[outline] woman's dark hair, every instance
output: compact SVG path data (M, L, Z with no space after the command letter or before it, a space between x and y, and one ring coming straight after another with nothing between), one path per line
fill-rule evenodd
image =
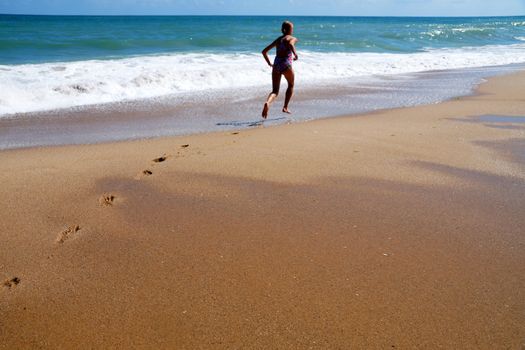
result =
M293 25L292 22L288 21L284 21L282 24L282 28L281 29L282 33L286 35L289 34Z

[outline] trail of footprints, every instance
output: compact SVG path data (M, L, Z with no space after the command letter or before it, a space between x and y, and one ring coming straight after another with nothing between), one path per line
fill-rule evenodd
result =
M170 156L165 154L161 156L153 159L152 162L154 163L153 166L159 163L162 163L166 161ZM153 175L153 170L152 172L151 168L147 168L142 171L137 178L138 179L140 179L140 177L145 177ZM184 144L179 147L183 148L187 148L191 145L187 144Z
M70 226L58 234L56 239L56 243L63 244L70 239L75 237L81 229L79 225ZM102 195L99 199L99 204L104 207L109 207L113 206L115 202L116 196L110 193L107 193ZM19 283L20 279L16 277L6 282L5 281L4 286L9 286L9 288ZM152 162L155 163L163 163L170 157L165 154L164 155L153 159ZM141 175L145 176L149 176L153 175L153 171L149 169L146 169L141 172ZM183 144L180 148L187 148L191 145L187 144Z
M78 234L81 229L80 225L74 225L68 227L64 230L59 233L56 239L56 243L60 245L64 244L67 240L74 238ZM104 194L99 198L99 202L101 205L106 207L113 206L116 196L112 194ZM15 276L3 282L3 287L7 289L11 289L16 287L21 281L20 277ZM164 155L151 160L155 163L161 163L166 161L170 156ZM144 176L149 176L153 175L153 171L149 169L145 169L140 173ZM180 148L187 148L191 145L187 144L183 144ZM237 135L239 132L233 132L232 135Z

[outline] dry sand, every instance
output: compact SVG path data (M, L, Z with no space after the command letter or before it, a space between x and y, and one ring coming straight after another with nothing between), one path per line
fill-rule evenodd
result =
M525 342L525 123L479 122L477 115L525 116L525 73L495 78L481 87L478 95L435 105L245 131L106 144L0 151L0 243L0 336L0 348L63 348L284 349L416 348L477 349L523 349ZM160 163L152 159L166 156Z

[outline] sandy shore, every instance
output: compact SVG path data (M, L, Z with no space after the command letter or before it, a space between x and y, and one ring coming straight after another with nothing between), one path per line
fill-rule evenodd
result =
M525 72L492 79L481 87L478 95L435 105L245 131L108 144L1 151L0 274L0 348L152 348L205 349L215 348L328 349L372 348L522 349L525 343L525 123L477 117L481 115L525 116Z

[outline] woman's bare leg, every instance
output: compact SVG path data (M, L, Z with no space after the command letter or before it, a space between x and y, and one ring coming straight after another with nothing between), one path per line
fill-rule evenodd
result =
M288 108L289 103L293 95L294 85L294 81L295 77L294 72L292 68L290 68L283 73L288 83L288 87L286 91L286 94L284 106L282 111L285 113L291 114L291 113Z
M269 95L266 102L265 102L262 113L262 117L266 120L270 106L277 97L279 93L281 78L281 73L280 73L275 69L273 69L272 74L272 87L273 85L272 91Z

